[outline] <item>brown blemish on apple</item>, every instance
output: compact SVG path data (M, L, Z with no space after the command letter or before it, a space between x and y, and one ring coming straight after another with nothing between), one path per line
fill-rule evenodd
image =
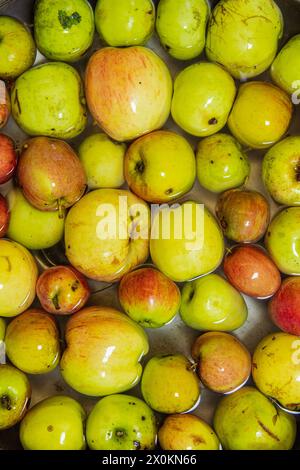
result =
M215 117L213 118L212 118L208 121L209 125L215 125L219 122L218 121Z
M52 425L50 425L47 427L47 431L49 432L53 432L54 428Z
M257 418L257 422L259 425L270 437L278 442L280 442L280 439L273 433L258 419Z

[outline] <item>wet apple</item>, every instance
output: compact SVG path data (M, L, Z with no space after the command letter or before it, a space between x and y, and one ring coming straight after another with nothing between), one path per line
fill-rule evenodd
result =
M280 288L270 302L268 306L269 313L272 320L281 330L291 334L300 336L300 277L287 277L282 283Z
M4 81L0 80L0 129L5 126L9 118L11 109L10 97L8 92Z
M0 238L4 237L6 234L9 222L10 217L9 213L8 204L6 198L2 195L0 193Z
M5 183L11 179L14 174L17 164L17 156L14 143L12 139L4 134L0 134L0 185Z

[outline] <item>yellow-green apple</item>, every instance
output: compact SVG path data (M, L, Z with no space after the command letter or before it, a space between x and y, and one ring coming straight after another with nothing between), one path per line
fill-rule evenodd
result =
M0 134L0 185L5 183L11 179L14 174L17 164L17 156L14 141L9 137L4 134Z
M2 286L0 290L0 315L4 317L12 317L18 315L28 309L34 300L35 296L35 288L38 275L38 271L36 263L32 255L26 248L19 244L10 240L0 239L0 285Z
M109 282L117 280L138 265L143 263L148 258L149 250L149 209L146 203L128 191L113 189L99 189L87 194L76 204L70 210L67 217L65 227L65 238L66 254L71 264L88 278Z
M163 130L159 130L141 137L131 144L126 154L124 167L126 180L131 190L140 197L148 202L159 203L167 202L176 199L188 192L192 187L194 183L196 175L196 167L194 151L188 141L182 136L173 132Z
M197 376L193 369L193 366L186 357L180 354L175 354L171 355L153 356L145 367L141 383L141 388L143 397L147 404L155 411L166 414L183 413L191 410L198 404L200 397L200 390Z
M142 328L125 315L111 308L103 307L89 307L74 314L67 323L65 335L67 347L63 354L60 365L63 378L75 390L83 394L93 396L103 396L126 391L135 386L139 381L142 371L140 360L148 351L149 347L147 337Z
M60 357L60 346L59 331L56 323L52 316L40 309L29 309L11 321L7 328L5 338L6 352L9 359L16 367L28 374L43 374L51 372L58 364Z
M9 221L7 235L9 238L21 244L31 250L38 250L48 248L56 244L62 239L64 231L64 211L58 212L47 212L37 209L28 202L20 189L15 187L10 190L7 196L9 207Z
M90 296L90 290L86 280L83 275L74 268L70 266L56 266L45 270L39 277L36 286L36 292L43 309L49 313L63 315L73 314L83 308Z
M85 428L86 412L78 401L68 396L59 395L42 400L30 409L22 421L20 427L20 440L22 445L25 450L83 450L86 448L85 433Z
M280 273L275 264L260 246L252 245L239 245L229 249L224 261L224 272L230 283L238 290L251 297L262 299L271 297L276 293L280 286L281 282L281 278Z
M218 132L225 126L236 95L236 89L234 80L223 68L216 64L205 62L202 62L192 65L186 68L178 74L174 84L174 93L172 103L172 117L179 126L187 132L193 135L202 137L211 135Z
M159 271L152 268L141 268L126 274L122 279L119 288L119 300L123 308L127 315L142 326L148 328L158 328L163 326L170 322L177 314L180 304L180 291L176 284Z
M219 440L213 429L203 420L197 416L192 414L174 414L174 415L167 416L158 432L158 438L160 446L163 450L168 451L216 450L219 450L220 446Z
M277 401L282 406L288 410L293 411L300 411L300 403L299 399L300 393L300 341L299 336L281 332L271 334L262 339L258 345L253 355L252 372L253 379L256 385L261 392Z
M169 116L172 96L172 81L169 70L161 58L151 50L140 46L125 48L103 48L94 53L90 59L86 71L86 77L85 81L87 102L91 113L101 128L114 139L121 142L134 139L142 135L150 132L163 126Z
M5 319L0 317L0 344L2 340L3 342L4 340L6 328L6 324Z
M10 217L8 205L6 198L0 193L0 238L2 238L6 235Z
M292 448L294 444L296 436L296 422L293 416L276 407L271 401L256 389L252 387L245 387L240 390L222 399L217 406L214 417L214 427L225 450L288 450Z
M224 241L222 232L216 220L210 212L203 206L194 201L188 201L180 205L177 204L170 207L162 206L153 216L150 244L150 249L152 260L163 273L175 281L184 282L216 270L222 261L224 252Z
M271 69L271 76L273 81L280 87L288 93L292 94L298 91L300 83L299 73L300 65L300 34L297 34L290 39L281 50L278 54L273 63Z
M81 144L78 150L79 157L86 173L87 181L89 189L110 188L120 188L124 183L124 158L126 150L126 144L116 142L111 139L104 133L96 133L86 138Z
M8 92L4 81L0 80L0 129L5 126L8 120L10 115L11 109L10 97Z
M300 336L300 277L287 277L282 283L280 288L268 305L269 314L274 323L282 330L291 334Z
M107 450L112 451L119 450L152 450L155 448L157 431L156 418L152 410L141 400L133 396L117 394L103 398L95 405L90 414L87 421L86 431L87 443L91 450Z
M17 423L21 420L26 412L30 402L31 394L31 389L29 381L27 377L24 373L12 366L7 364L0 364L0 431L13 427Z
M247 304L241 294L228 282L223 278L217 274L210 274L194 281L186 283L182 290L182 297L180 309L180 315L185 324L192 328L197 330L216 331L231 331L239 328L246 322L248 314Z

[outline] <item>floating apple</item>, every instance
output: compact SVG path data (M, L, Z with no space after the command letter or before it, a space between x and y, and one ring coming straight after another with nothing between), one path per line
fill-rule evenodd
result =
M9 118L11 109L10 98L4 81L0 80L0 129L5 126Z
M137 46L128 48L103 48L94 53L90 59L86 71L86 94L89 108L91 113L101 128L114 139L121 142L134 139L142 135L150 132L163 126L169 116L172 96L172 80L168 69L163 61L151 50L144 47Z
M147 337L142 328L125 315L113 309L104 307L90 307L82 310L71 317L67 324L65 335L67 346L61 360L61 372L64 379L72 388L81 393L92 396L103 396L123 392L135 386L139 381L142 371L142 367L139 361L149 350Z
M15 171L17 164L17 157L14 143L12 139L4 134L0 134L0 184L4 184L11 179Z
M2 195L0 193L0 238L4 237L6 234L9 222L10 215L6 198Z
M5 320L4 319L0 317L0 344L2 340L3 341L4 341L6 326Z
M189 191L192 187L194 183L196 175L196 168L194 152L188 141L180 135L169 131L161 130L146 135L132 143L127 152L125 158L125 178L131 190L144 200L155 203L161 203L170 201L180 197Z
M271 69L271 75L274 82L280 87L288 93L292 94L299 89L299 80L300 58L300 33L290 39L278 54L273 63Z
M270 302L268 307L271 318L276 325L282 330L291 334L300 336L300 277L289 277L283 281L279 290Z
M151 450L155 449L157 428L155 415L151 409L141 400L135 397L127 395L114 395L103 398L99 401L92 410L87 421L87 441L88 445L91 450L107 450L111 451L130 450Z
M52 316L40 309L30 309L18 316L8 325L5 338L6 352L9 359L17 368L29 374L45 374L50 372L57 366L60 356L60 345L58 328L55 321Z
M122 306L127 315L142 326L148 328L158 328L170 322L176 315L178 311L180 303L180 291L176 284L156 269L150 268L141 268L125 275L122 279L119 288L119 299Z

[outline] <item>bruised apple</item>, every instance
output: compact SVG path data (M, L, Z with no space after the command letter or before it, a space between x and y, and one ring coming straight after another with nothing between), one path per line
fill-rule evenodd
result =
M0 80L0 128L4 127L6 124L10 115L11 108L10 99L6 86L4 81Z
M11 179L15 171L17 164L17 156L14 141L9 137L4 134L0 134L0 185L5 183Z
M288 333L300 336L300 277L288 277L283 281L279 290L270 302L268 307L270 316L274 323L282 330Z

